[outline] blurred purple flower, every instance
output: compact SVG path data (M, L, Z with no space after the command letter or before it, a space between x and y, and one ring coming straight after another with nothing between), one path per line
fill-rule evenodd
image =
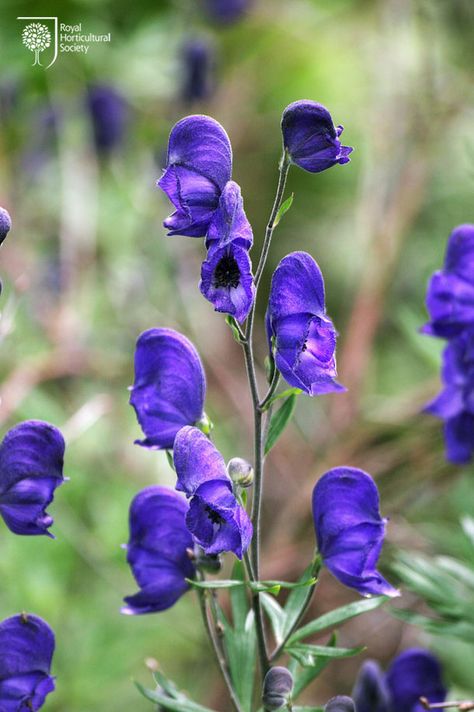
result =
M391 712L397 712L401 710L405 712L421 712L425 709L419 701L420 696L426 697L430 703L443 702L447 696L447 691L443 683L441 666L437 658L427 650L413 648L405 651L398 656L392 663L386 674L386 681L389 691L391 703Z
M384 674L379 664L375 660L369 660L364 661L359 671L352 694L357 712L390 712L390 697Z
M11 218L7 210L0 206L0 246L7 236L10 230L12 225Z
M474 327L474 224L463 224L454 229L449 238L445 258L443 270L435 272L430 281L427 292L426 302L431 321L422 329L424 333L446 338L450 338L457 335L467 327Z
M301 389L310 396L345 390L335 379L337 375L335 353L337 334L330 318L326 317L324 283L320 268L311 256L304 252L293 252L283 258L273 274L266 320L268 337L271 348L274 341L276 367L290 385Z
M167 165L165 172L158 182L159 187L163 190L176 208L175 212L164 221L164 227L169 230L168 235L181 235L193 237L202 237L206 235L212 216L218 206L221 193L231 176L232 166L232 152L228 136L220 124L209 116L197 115L184 118L173 127L169 139Z
M116 88L106 84L89 86L86 96L86 106L89 112L92 126L94 144L99 155L107 155L120 146L123 140L126 127L128 110L126 100Z
M206 10L209 16L216 21L223 24L230 24L240 19L246 14L252 3L252 0L204 0Z
M46 513L46 507L52 502L55 489L64 482L63 471L63 461L65 446L63 437L58 429L46 422L32 420L21 423L9 430L0 446L0 513L11 532L22 535L44 535L53 536L48 530L54 519Z
M349 154L353 151L352 147L342 146L339 137L343 130L342 126L335 127L329 111L322 105L310 100L299 100L287 106L282 115L282 121L283 143L291 162L312 173L317 173L325 170L336 164L345 164L350 161Z
M252 535L252 525L246 512L238 502L232 491L232 481L228 475L223 457L203 433L196 428L184 426L177 435L174 446L174 463L178 479L177 488L191 498L189 510L186 516L187 526L197 542L208 555L217 554L227 551L233 551L240 560L249 545Z
M172 449L176 433L185 425L193 425L202 418L206 389L206 383L204 371L199 355L192 343L183 335L171 329L163 328L153 328L142 333L137 340L135 355L135 380L131 392L130 403L135 410L140 425L145 435L145 439L134 441L140 446L155 449Z
M182 98L185 103L190 103L202 101L208 99L212 94L214 90L215 56L214 48L211 42L205 37L194 37L188 39L183 46L181 52L181 77L182 85L181 92Z
M457 463L467 463L472 459L474 452L474 327L450 341L444 351L443 356L442 378L444 385L442 392L430 403L425 407L425 411L444 420L444 429L447 453L447 458L451 461Z
M195 568L188 554L188 550L193 548L193 541L184 521L189 507L184 497L165 487L151 486L141 491L132 502L129 515L130 538L127 547L127 561L140 588L139 592L124 599L126 605L122 609L122 614L133 615L158 612L171 607L190 588L186 580L195 577Z
M345 585L356 590L362 595L375 595L398 596L399 592L390 585L375 568L380 555L385 533L386 520L381 518L379 510L379 497L377 488L372 478L362 470L346 467L341 467L330 470L318 480L313 492L313 516L319 552L325 565L338 580Z
M29 710L37 711L42 707L48 694L55 689L54 679L50 674L51 664L55 646L54 634L48 624L40 618L29 614L21 614L9 618L0 623L0 711L5 712L25 712Z

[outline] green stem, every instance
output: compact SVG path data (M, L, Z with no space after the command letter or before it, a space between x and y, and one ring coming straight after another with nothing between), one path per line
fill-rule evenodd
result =
M268 391L264 398L259 405L260 411L265 411L268 405L276 391L280 380L280 375L279 371L275 368L274 374Z
M317 585L317 582L308 587L307 593L301 608L295 621L281 642L270 655L269 659L271 664L279 657L288 641L295 631L303 618L310 604Z

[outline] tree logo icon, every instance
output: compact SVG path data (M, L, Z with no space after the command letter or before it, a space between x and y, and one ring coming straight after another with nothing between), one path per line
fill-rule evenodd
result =
M51 33L46 25L38 22L34 22L25 26L22 33L22 40L27 49L34 53L35 57L33 64L33 66L38 65L42 66L40 60L40 53L51 46Z

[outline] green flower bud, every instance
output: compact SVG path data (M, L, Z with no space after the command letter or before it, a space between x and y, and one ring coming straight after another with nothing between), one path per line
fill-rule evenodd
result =
M247 461L239 457L235 457L230 460L227 466L227 470L230 477L234 483L242 487L248 487L253 484L254 472L252 465Z
M195 423L195 427L197 427L203 434L208 435L210 434L214 427L214 425L206 413L203 413L202 417Z

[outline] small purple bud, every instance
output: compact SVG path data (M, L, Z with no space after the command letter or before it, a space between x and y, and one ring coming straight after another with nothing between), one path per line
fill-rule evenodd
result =
M252 465L247 461L239 457L235 457L230 460L227 465L227 471L232 481L236 484L242 487L249 487L253 484L254 476L254 471Z
M328 702L324 708L325 712L355 712L355 706L353 701L350 697L344 696L336 696L328 701Z
M263 687L262 699L265 710L271 711L278 710L288 706L288 704L291 700L291 696L293 688L293 676L286 668L277 666L270 669L267 673L264 680Z
M202 101L208 99L213 93L215 81L214 80L215 66L214 47L205 37L196 37L194 38L189 38L183 46L181 51L182 55L182 63L181 90L182 98L185 103L190 103Z
M7 210L0 206L0 245L2 244L6 237L12 226L11 218Z
M253 1L251 0L204 0L205 7L208 14L214 20L222 24L230 24L239 20L245 15Z

